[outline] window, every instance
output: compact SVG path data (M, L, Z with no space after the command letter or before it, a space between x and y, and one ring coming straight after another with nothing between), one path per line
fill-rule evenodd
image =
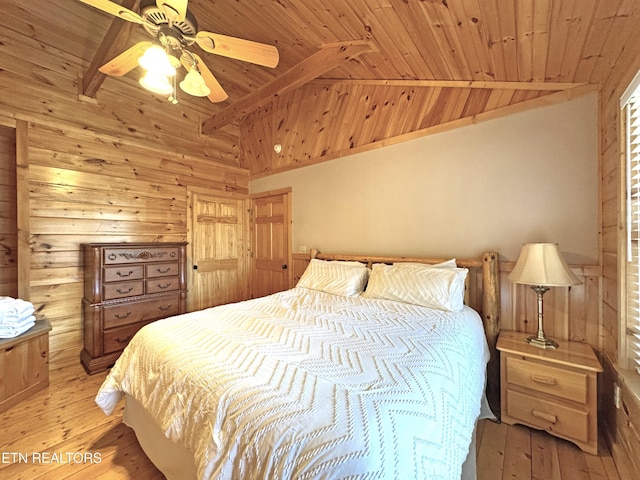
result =
M625 140L627 202L627 241L626 264L626 312L621 330L620 347L620 357L621 363L625 368L634 369L640 374L640 221L640 72L639 72L621 99L622 114Z

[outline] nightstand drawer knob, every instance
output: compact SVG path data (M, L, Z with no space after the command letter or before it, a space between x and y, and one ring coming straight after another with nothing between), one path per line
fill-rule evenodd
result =
M555 385L556 381L555 378L536 375L531 375L531 380L535 382L547 385Z
M540 410L533 409L531 412L533 416L542 420L555 424L557 420L557 418L555 415L540 411Z

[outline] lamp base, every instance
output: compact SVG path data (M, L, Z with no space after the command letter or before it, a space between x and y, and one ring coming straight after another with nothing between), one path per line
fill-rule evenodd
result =
M534 335L526 339L527 343L536 347L546 349L556 349L560 346L556 342L551 339L544 337L545 336L540 337Z

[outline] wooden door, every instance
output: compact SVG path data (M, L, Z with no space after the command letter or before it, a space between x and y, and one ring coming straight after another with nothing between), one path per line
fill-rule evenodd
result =
M292 284L291 251L290 241L291 237L290 202L291 190L261 194L252 196L253 236L252 254L253 252L252 297L260 297L291 288Z
M240 198L211 196L191 190L189 194L190 198L190 222L189 249L190 279L188 287L188 311L194 311L222 304L249 299L249 285L247 272L246 217L246 200Z

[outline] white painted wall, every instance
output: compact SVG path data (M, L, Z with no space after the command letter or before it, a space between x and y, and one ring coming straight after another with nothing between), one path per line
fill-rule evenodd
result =
M534 241L557 242L569 262L575 264L598 264L597 95L591 94L559 104L547 106L382 148L255 180L250 183L250 192L255 193L286 187L293 188L293 250L297 253L302 245L330 253L448 256L476 256L487 250L499 250L502 260L516 260L522 243Z

